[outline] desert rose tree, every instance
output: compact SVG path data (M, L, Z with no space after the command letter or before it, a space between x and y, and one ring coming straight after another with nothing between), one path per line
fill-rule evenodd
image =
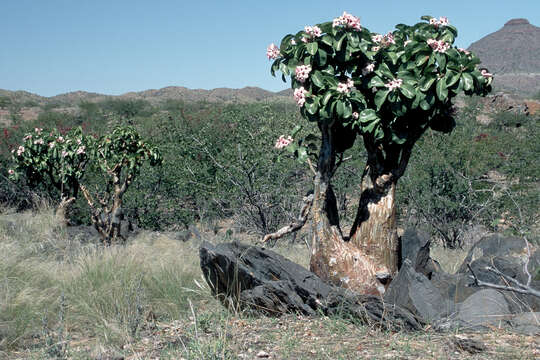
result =
M311 216L314 224L313 249L310 265L312 271L329 282L353 289L361 293L382 294L397 271L398 261L398 243L395 206L395 193L398 180L404 174L415 143L427 129L449 133L455 125L452 110L452 99L462 92L468 95L486 95L491 89L492 76L485 69L478 69L479 59L469 51L452 46L458 32L446 18L421 17L424 21L411 26L399 24L394 31L384 34L376 34L361 26L358 17L345 13L331 22L306 27L294 35L285 35L279 47L271 43L267 50L267 58L274 60L271 69L273 75L280 70L284 82L289 76L296 101L304 118L317 123L321 136L317 160ZM357 175L361 191L356 217L349 234L342 234L331 180L343 152L352 147L357 137L363 140L368 156L364 172Z

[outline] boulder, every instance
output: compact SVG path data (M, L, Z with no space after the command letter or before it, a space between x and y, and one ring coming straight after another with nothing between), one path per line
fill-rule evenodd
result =
M432 278L430 279L433 286L436 287L444 298L448 299L457 304L462 302L474 293L481 289L477 287L473 287L473 281L469 276L469 274L450 274L443 272L438 272L433 274Z
M487 270L487 266L495 268L506 275L522 283L527 283L528 276L524 270L524 263L527 253L526 243L523 239L496 234L483 238L471 248L468 254L459 270L459 274L471 275L467 266L469 263L479 280L499 285L508 285L506 281L499 276ZM519 294L505 290L504 294L513 313L536 311L540 311L540 298L529 295ZM528 271L533 277L540 265L540 252L530 245L529 251L530 255L528 265ZM530 285L536 289L540 288L540 281L534 279ZM467 291L462 288L463 292ZM463 284L467 285L467 281Z
M519 333L527 335L533 335L540 336L540 312L526 312L524 313L515 315L511 320L511 323L513 330Z
M509 306L504 295L498 291L493 289L482 289L472 295L459 305L459 309L457 315L457 320L472 328L484 327L488 325L497 326L508 326L511 315Z
M409 228L403 234L400 239L400 267L407 260L409 260L416 271L430 278L434 272L441 271L441 268L437 261L433 260L430 256L430 250L431 240L428 234Z
M410 260L406 259L401 268L398 274L393 280L384 296L384 301L389 304L393 304L404 308L421 318L429 322L447 317L454 312L455 306L453 302L447 297L443 297L438 288L436 288L426 276L415 271Z
M205 278L213 293L224 305L261 314L278 316L290 312L316 316L322 314L352 317L369 324L376 324L388 329L416 330L421 328L421 321L409 311L398 306L387 306L378 296L360 295L345 289L327 284L316 275L299 265L294 263L274 252L261 247L242 244L237 242L214 245L204 241L200 248L200 264Z

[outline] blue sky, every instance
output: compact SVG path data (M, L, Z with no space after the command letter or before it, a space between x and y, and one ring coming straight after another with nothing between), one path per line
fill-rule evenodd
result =
M269 1L139 0L0 0L0 31L2 38L0 53L0 89L24 90L47 96L78 90L112 94L171 86L208 89L219 87L240 88L247 86L256 86L277 92L288 86L269 74L270 64L265 56L266 46L272 42L278 43L285 34L295 32L308 25L330 20L346 11L360 17L363 26L377 32L390 31L396 23L416 23L421 15L447 16L460 32L455 45L464 47L486 35L499 29L511 18L523 17L540 27L540 0L486 1L480 0L422 1L411 0L347 1L285 1L275 0Z

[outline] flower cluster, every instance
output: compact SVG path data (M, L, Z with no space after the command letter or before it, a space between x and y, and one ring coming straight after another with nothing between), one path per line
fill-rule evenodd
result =
M440 26L445 26L449 25L449 22L447 17L440 17L439 19L433 18L430 19L429 23L437 28Z
M277 59L280 55L280 51L278 47L273 43L267 47L267 50L266 55L269 60Z
M305 96L308 92L303 88L305 87L301 87L294 90L294 100L297 102L298 106L302 107L304 104L306 100L305 101Z
M485 78L491 78L494 76L485 69L482 69L481 71L481 75Z
M9 169L8 172L9 175L14 175L15 173L16 172L12 169Z
M372 51L377 51L382 47L386 47L390 45L391 44L395 44L395 41L394 36L392 32L388 32L386 35L376 34L371 37L372 41L379 45L372 48Z
M360 19L357 17L347 13L348 12L343 12L343 15L333 20L333 27L344 26L344 27L353 29L359 31L362 29L360 23Z
M384 85L387 88L391 91L392 91L397 88L400 88L403 82L403 80L401 79L394 79Z
M281 149L285 147L286 147L293 142L293 138L290 136L289 135L286 139L284 135L281 135L277 140L274 148Z
M428 39L427 42L428 44L435 52L444 53L452 46L450 44L442 40Z
M313 39L321 36L323 34L322 33L321 29L317 26L305 26L304 30L305 32L309 37L302 37L302 42L306 43Z
M352 115L353 119L358 119L359 117L359 113L357 112L353 112Z
M85 146L82 146L78 148L76 152L76 154L81 155L79 154L84 154L85 152Z
M37 127L34 129L37 134L40 135L41 135L41 134L43 130L42 128L37 128Z
M337 91L341 93L347 94L348 93L352 90L350 89L354 89L354 82L351 80L353 79L346 79L348 80L344 83L339 83L337 87Z
M297 66L295 70L296 79L302 83L309 77L309 73L313 70L312 69L310 65L299 65L301 66Z
M364 75L364 76L374 71L375 65L374 63L368 63L362 70L362 75Z
M457 48L458 51L466 55L470 55L470 52L467 50L463 48Z
M34 141L34 144L38 145L36 144L42 145L44 144L44 140L42 138L38 138L38 139Z
M19 146L17 150L17 156L21 156L22 153L24 153L25 149L23 146Z

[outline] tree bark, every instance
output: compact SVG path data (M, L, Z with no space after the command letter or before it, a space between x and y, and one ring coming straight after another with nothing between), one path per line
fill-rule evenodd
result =
M390 145L383 151L382 147L366 142L366 148L368 152L368 161L361 181L361 194L356 217L348 237L343 236L340 227L336 201L330 181L335 170L336 146L334 142L339 139L327 124L320 127L322 137L322 141L317 172L314 183L314 197L312 211L314 223L312 254L310 265L311 270L324 280L336 285L352 289L361 294L369 294L382 295L398 270L398 242L395 203L395 194L397 181L403 174L408 163L413 142L402 145Z

